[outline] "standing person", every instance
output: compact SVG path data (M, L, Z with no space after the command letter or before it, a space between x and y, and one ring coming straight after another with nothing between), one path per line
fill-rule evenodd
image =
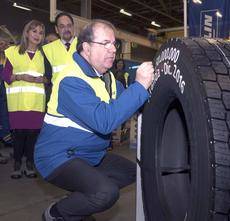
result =
M10 131L8 114L7 105L5 88L4 83L4 82L0 77L0 140L3 141L4 144L12 144L12 140ZM8 46L9 44L7 40L5 39L0 39L0 73L1 73L5 64L5 56L4 51ZM4 164L8 161L6 157L4 157L0 152L0 164Z
M2 75L3 80L6 82L6 86L7 102L9 114L10 127L13 135L14 142L13 146L14 150L14 170L10 177L17 179L22 177L22 172L28 177L33 178L37 176L34 170L33 161L34 146L41 127L43 122L45 107L45 97L44 82L46 82L44 75L44 60L41 49L45 34L45 27L40 21L33 20L25 25L20 44L17 46L10 46L5 52L7 59ZM22 171L22 158L24 153L25 154L26 160L25 170Z
M74 53L73 60L59 75L54 83L50 101L48 107L48 112L45 117L44 124L35 147L35 165L43 178L54 185L72 192L68 197L62 199L58 202L50 205L45 211L43 215L43 221L57 220L74 221L86 220L85 218L95 213L101 212L109 208L116 202L119 197L119 189L135 182L136 168L134 163L118 155L106 151L110 141L111 132L120 125L134 113L149 97L148 89L153 79L153 67L151 62L145 62L137 69L136 81L126 91L119 82L117 82L111 73L111 80L110 85L112 93L110 98L105 86L105 82L102 79L104 74L112 67L115 57L116 52L115 29L111 23L103 20L93 20L90 24L85 27L80 34L78 40L77 52Z
M130 82L129 81L129 73L125 71L125 63L123 59L117 59L119 60L115 61L115 69L114 73L116 80L120 81L124 87L124 88L128 88ZM117 131L120 131L120 142L122 141L125 134L126 134L127 130L125 127L126 126L126 122L124 122L121 126L120 130Z
M115 72L114 74L117 80L118 80L122 83L125 88L127 88L129 85L129 73L125 71L125 64L123 59L118 59L115 63Z
M52 67L52 81L53 83L56 78L56 77L60 71L64 68L69 61L72 60L72 56L76 49L77 42L77 38L74 35L74 22L72 16L67 13L62 13L58 14L55 19L55 29L58 35L59 35L59 39L52 42L43 46L43 48L45 55L49 62Z

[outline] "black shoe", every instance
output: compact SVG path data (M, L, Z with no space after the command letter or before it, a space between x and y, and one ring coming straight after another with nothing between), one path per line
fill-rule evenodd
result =
M35 171L33 163L29 161L26 161L26 166L24 172L25 176L29 178L36 178L37 176L36 172Z
M51 209L55 204L56 203L52 203L44 212L42 216L42 221L63 221L65 220L61 217L54 217L52 216L50 211Z
M14 170L11 174L11 178L14 179L20 179L22 176L21 162L15 161L14 166Z
M3 141L4 146L8 147L12 147L13 143L13 140L11 134L10 133L8 134L2 138L2 143Z

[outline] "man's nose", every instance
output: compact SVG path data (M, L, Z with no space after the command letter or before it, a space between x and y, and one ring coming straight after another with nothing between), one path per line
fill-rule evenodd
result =
M63 27L63 32L65 32L69 31L69 30L66 26L64 29Z
M110 51L115 52L116 52L117 49L115 45L113 43L110 48Z

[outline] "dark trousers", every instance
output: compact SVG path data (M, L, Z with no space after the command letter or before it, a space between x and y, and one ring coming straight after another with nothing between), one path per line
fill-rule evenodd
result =
M16 129L12 131L13 139L14 157L15 162L16 161L21 162L21 161L24 154L27 160L28 161L33 162L34 147L39 133L41 131L38 129Z
M10 130L9 121L7 105L6 94L4 83L0 78L0 139L3 138L9 134L10 134Z
M136 176L136 164L118 155L108 153L99 165L95 167L91 166L83 160L76 158L67 162L55 170L51 175L47 177L47 181L59 187L72 192L69 196L59 201L56 205L59 212L63 217L65 221L79 221L86 216L103 211L111 207L116 202L119 197L119 189L135 182Z

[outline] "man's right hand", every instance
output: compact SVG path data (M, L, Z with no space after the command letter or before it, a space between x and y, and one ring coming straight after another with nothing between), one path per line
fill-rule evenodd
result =
M136 76L135 81L139 82L146 90L150 87L154 79L154 70L152 62L143 62L138 68L136 72Z

